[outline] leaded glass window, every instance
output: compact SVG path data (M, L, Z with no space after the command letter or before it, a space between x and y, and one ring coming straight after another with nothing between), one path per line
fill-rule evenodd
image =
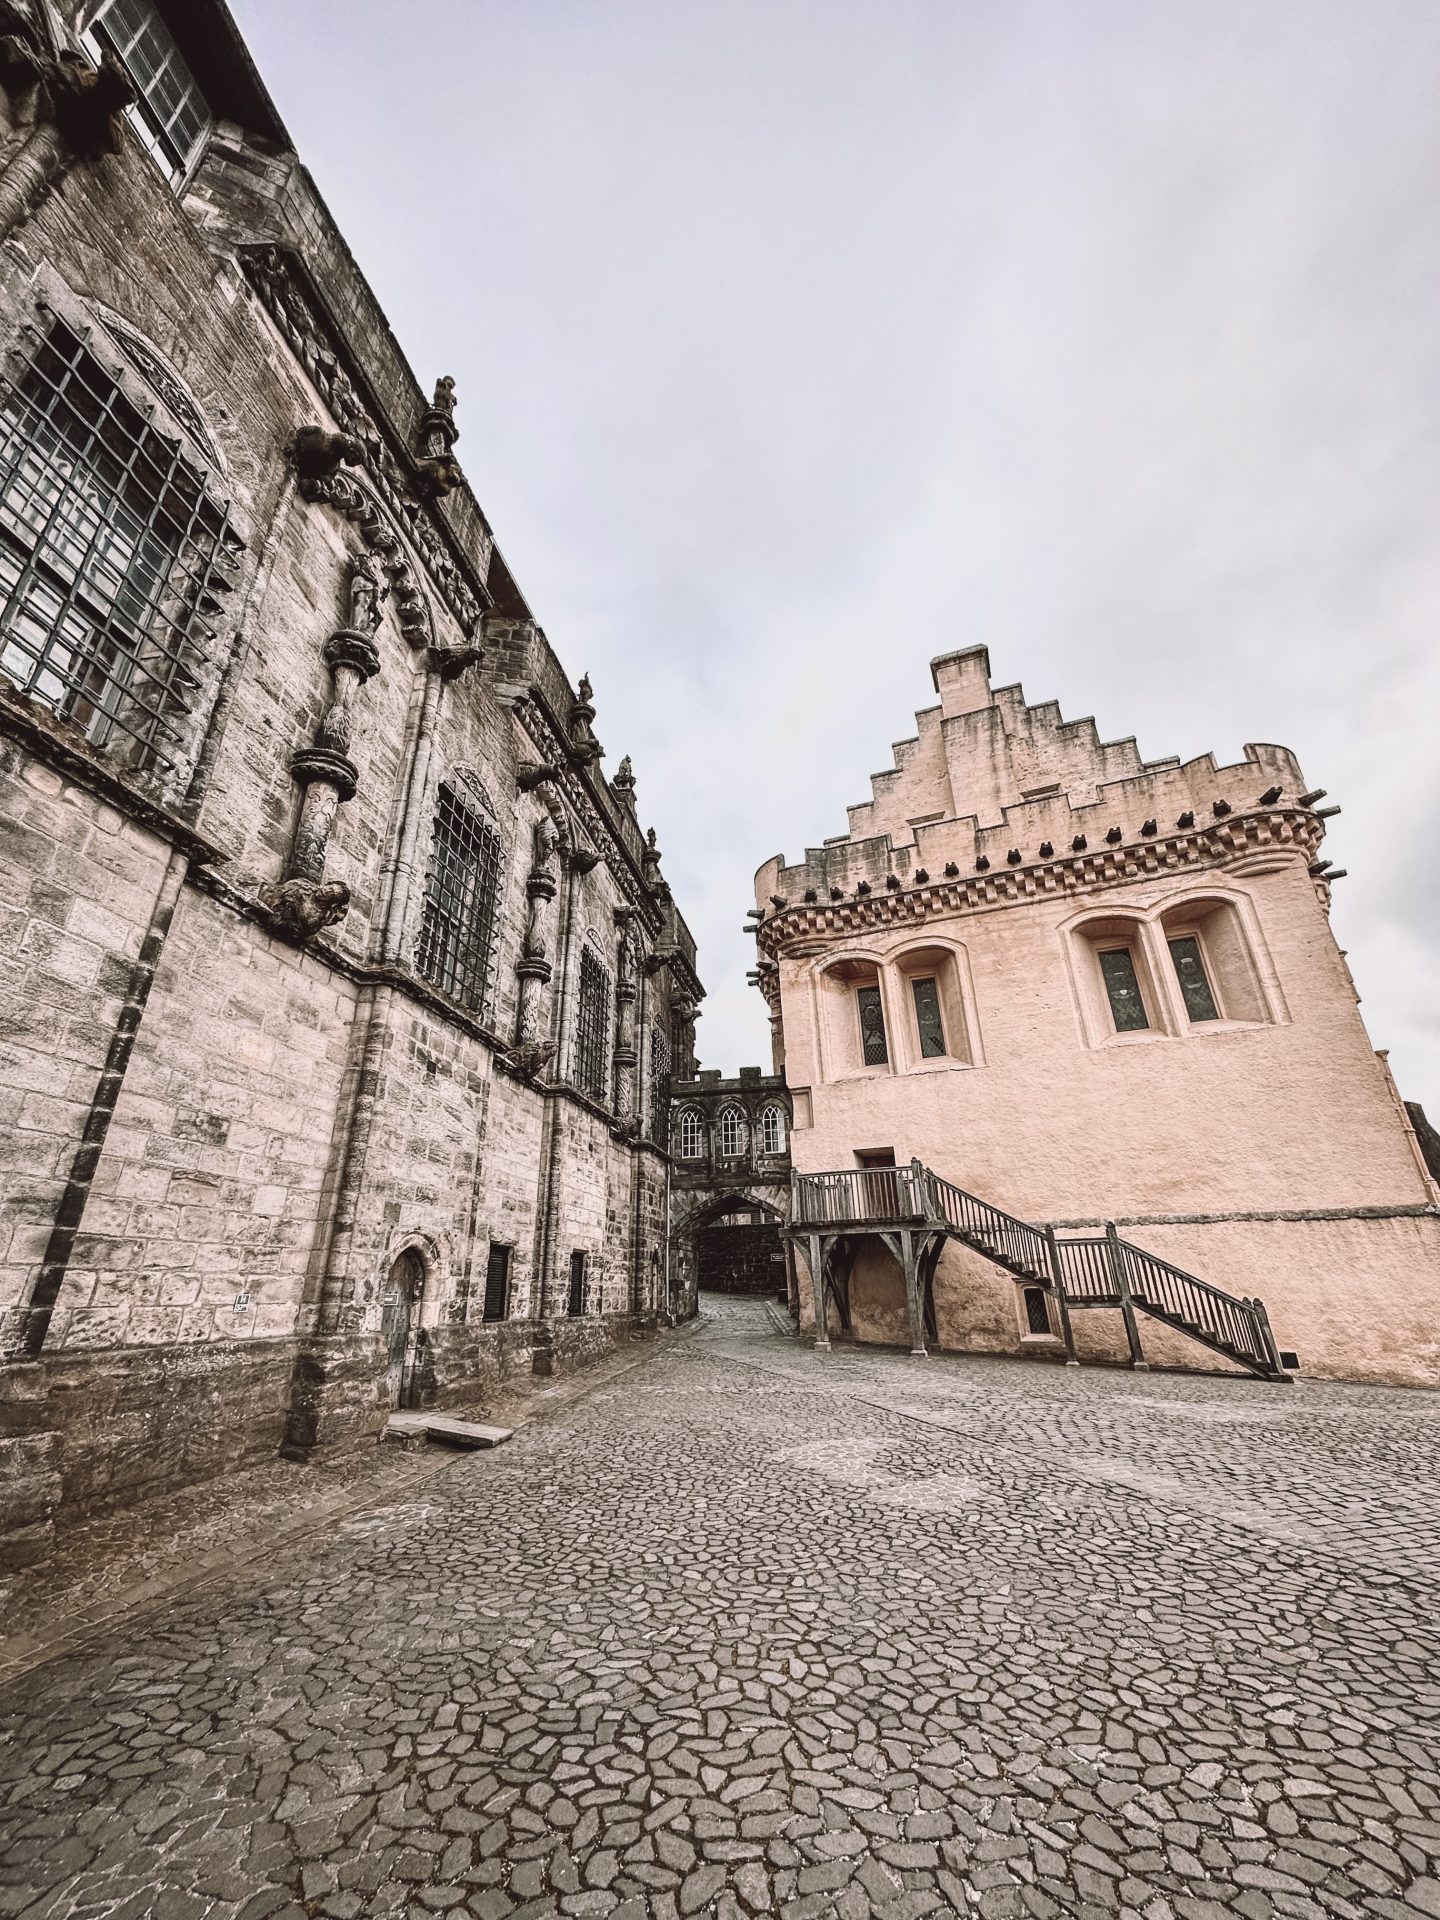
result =
M1130 949L1121 947L1101 951L1098 956L1103 980L1117 1032L1137 1031L1148 1028L1149 1023L1137 976L1133 955Z
M863 1064L868 1065L888 1064L888 1048L881 995L878 986L865 986L856 990L861 1031Z
M0 671L35 699L77 724L96 746L120 750L135 766L174 764L199 684L196 669L213 649L220 595L233 587L241 546L205 479L125 396L76 332L57 318L19 381L0 405Z
M577 1023L575 1057L575 1083L595 1099L604 1101L607 1093L608 1033L610 995L608 975L591 948L586 945L581 952L577 1006Z
M482 1015L488 1011L500 888L500 836L496 828L462 800L453 786L441 784L435 818L432 856L417 952L417 967L422 976L461 1004Z
M681 1113L678 1132L678 1156L683 1159L698 1159L704 1156L704 1125L699 1111L693 1108L687 1108Z
M1028 1287L1023 1290L1027 1330L1030 1335L1048 1335L1051 1331L1048 1307L1045 1291L1038 1287Z
M670 1095L670 1049L668 1037L660 1026L652 1026L650 1044L650 1137L658 1143L664 1144L667 1136Z
M171 181L183 175L196 155L213 117L169 30L151 0L104 0L85 37L93 52L112 52L136 86L137 98L126 114L146 147Z
M921 1054L922 1058L943 1057L947 1051L936 979L921 978L913 981L912 986Z
M738 1157L745 1152L748 1140L748 1128L743 1110L737 1106L730 1105L721 1112L719 1126L720 1156L728 1158Z
M786 1128L784 1111L779 1105L771 1103L763 1109L760 1122L762 1151L767 1155L782 1155L786 1149Z
M1187 935L1169 939L1168 944L1188 1016L1192 1023L1219 1019L1220 1015L1207 975L1198 939L1194 936Z

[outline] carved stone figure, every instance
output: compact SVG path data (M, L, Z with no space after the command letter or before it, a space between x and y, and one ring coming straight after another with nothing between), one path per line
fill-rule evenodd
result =
M386 584L380 568L369 551L363 551L354 558L351 565L349 626L352 631L367 634L373 633L379 624L381 603L386 593Z

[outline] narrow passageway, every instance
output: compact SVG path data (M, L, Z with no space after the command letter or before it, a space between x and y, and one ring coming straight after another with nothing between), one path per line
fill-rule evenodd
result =
M1310 1384L1267 1395L1245 1382L847 1349L820 1356L780 1334L763 1301L706 1297L699 1324L663 1338L644 1364L568 1401L496 1453L458 1457L404 1501L358 1513L0 1693L0 1914L266 1918L278 1915L715 1915L1130 1914L1156 1920L1440 1913L1440 1704L1434 1690L1434 1621L1440 1614L1440 1396Z

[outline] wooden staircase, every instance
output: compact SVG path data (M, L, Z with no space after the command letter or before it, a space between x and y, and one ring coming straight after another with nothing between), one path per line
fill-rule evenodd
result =
M812 1243L812 1258L825 1263L819 1246L871 1232L885 1239L901 1258L912 1298L931 1283L944 1240L956 1240L996 1264L1025 1285L1043 1289L1055 1302L1068 1357L1075 1358L1070 1316L1075 1310L1109 1308L1122 1312L1133 1365L1144 1366L1136 1316L1142 1313L1171 1327L1235 1365L1267 1380L1287 1381L1262 1301L1228 1293L1120 1237L1111 1223L1102 1235L1060 1237L1053 1227L1038 1227L1003 1211L912 1161L908 1167L794 1175L789 1235Z

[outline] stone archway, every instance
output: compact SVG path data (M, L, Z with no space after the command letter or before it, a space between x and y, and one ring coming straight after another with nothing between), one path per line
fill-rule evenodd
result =
M737 1188L705 1197L672 1221L672 1254L674 1268L691 1299L702 1290L760 1297L785 1297L787 1264L781 1231L785 1215L776 1193L755 1188Z

